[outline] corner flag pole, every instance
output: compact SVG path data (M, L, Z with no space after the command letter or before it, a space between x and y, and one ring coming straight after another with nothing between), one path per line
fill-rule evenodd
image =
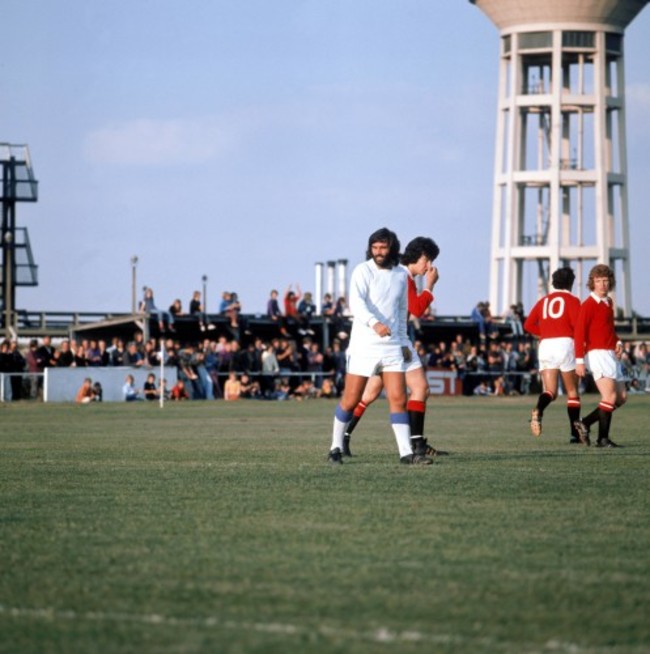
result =
M159 403L161 410L164 406L164 395L166 383L164 376L164 339L161 337L160 344L160 390Z

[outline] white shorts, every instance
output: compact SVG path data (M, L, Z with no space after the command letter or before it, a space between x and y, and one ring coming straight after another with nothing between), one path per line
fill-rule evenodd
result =
M575 370L576 364L574 340L569 337L544 338L539 344L538 355L539 370L558 370L565 372Z
M406 368L406 364L402 355L391 354L383 357L372 357L357 355L347 355L347 372L351 374L366 377L370 377L374 375L378 375L384 372L405 372Z
M413 344L409 343L409 349L411 353L411 360L407 363L405 363L405 371L410 372L413 370L423 367L422 362Z
M591 373L595 380L603 378L613 379L618 382L623 382L625 379L622 366L620 362L616 357L614 350L595 349L588 352L585 356L585 363L587 368Z

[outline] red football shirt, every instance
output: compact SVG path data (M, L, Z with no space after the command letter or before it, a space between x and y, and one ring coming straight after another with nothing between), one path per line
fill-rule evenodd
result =
M566 290L555 290L539 300L534 306L524 323L524 329L528 332L537 336L542 340L548 338L568 337L573 338L576 324L581 304L579 299Z
M581 305L575 332L575 348L576 358L583 359L585 354L594 349L615 350L618 339L615 331L613 301L608 297L600 299L592 293Z

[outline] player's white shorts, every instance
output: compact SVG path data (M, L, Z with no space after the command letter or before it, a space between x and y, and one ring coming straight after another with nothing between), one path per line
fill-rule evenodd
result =
M585 363L587 368L591 373L596 381L601 378L613 379L618 382L623 382L625 379L621 362L617 359L614 350L595 349L588 352L585 356Z
M411 360L405 364L405 371L410 372L419 368L422 368L423 366L422 362L413 344L409 342L409 348L411 355Z
M376 356L348 355L346 371L351 374L365 377L369 377L380 374L383 372L405 372L406 366L403 355L392 353L384 356Z
M538 351L539 371L550 370L558 370L565 372L575 370L576 364L574 340L569 337L544 338L539 344Z

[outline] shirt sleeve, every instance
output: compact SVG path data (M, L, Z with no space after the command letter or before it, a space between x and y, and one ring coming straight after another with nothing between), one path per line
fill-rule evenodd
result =
M425 288L419 295L417 292L417 288L415 282L412 277L408 276L408 312L416 318L420 318L425 312L434 299L432 292Z
M539 336L541 332L540 328L539 319L539 308L540 304L538 301L535 305L526 319L523 326L525 331L529 333L534 335Z
M360 264L353 272L350 283L349 298L349 306L354 319L372 328L380 321L369 308L369 281L367 269Z
M588 309L589 305L587 299L580 307L574 333L574 343L575 347L576 363L580 364L584 363L585 350L586 332L589 320L588 313Z

